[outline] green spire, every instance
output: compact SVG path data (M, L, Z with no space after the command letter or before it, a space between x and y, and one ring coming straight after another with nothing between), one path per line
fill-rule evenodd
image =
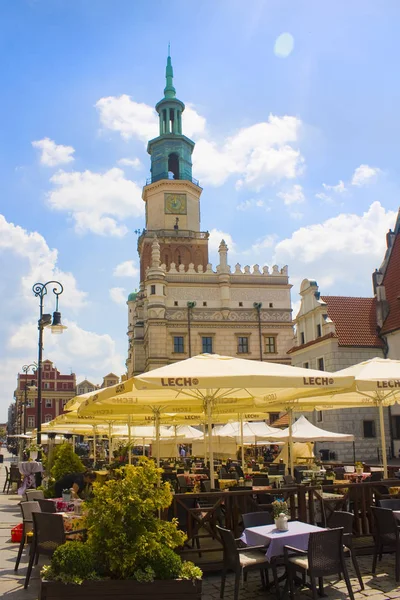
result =
M176 91L173 85L173 69L170 54L170 43L168 46L168 54L166 70L166 86L164 90L164 98L175 98L176 94Z

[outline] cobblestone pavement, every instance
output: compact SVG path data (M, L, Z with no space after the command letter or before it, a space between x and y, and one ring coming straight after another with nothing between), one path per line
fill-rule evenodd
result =
M18 505L20 498L14 494L7 495L2 493L4 482L5 472L4 465L0 463L0 599L5 600L37 600L39 591L39 567L34 568L28 590L23 589L27 563L27 556L24 552L18 572L14 573L14 566L19 544L10 543L10 529L21 521ZM388 554L378 565L377 573L374 578L371 574L372 556L358 557L365 587L365 591L359 592L359 584L349 563L349 572L356 600L386 600L400 598L400 588L394 580L394 557ZM259 574L251 573L240 592L239 600L270 600L277 599L272 587L271 592L261 589ZM203 580L203 593L202 600L219 600L220 588L220 574L205 576ZM345 600L348 596L344 582L332 579L332 583L326 579L325 593L330 600ZM225 592L225 600L233 600L233 575L227 577ZM312 598L309 589L297 590L296 596L297 600ZM3 448L2 452L6 457L6 465L9 461L9 457Z

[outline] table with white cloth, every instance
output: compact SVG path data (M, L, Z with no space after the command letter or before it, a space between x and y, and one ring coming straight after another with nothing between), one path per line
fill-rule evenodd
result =
M284 552L284 546L289 545L297 548L301 550L307 550L308 547L309 533L326 530L320 527L298 521L288 521L288 531L280 531L273 525L265 525L256 527L246 528L243 533L241 538L244 543L249 546L267 546L266 556L269 561L275 557L283 556Z
M22 484L18 490L18 494L23 495L27 489L36 488L36 482L35 473L43 473L43 467L42 463L35 461L23 461L18 463L18 467L19 471L23 477Z

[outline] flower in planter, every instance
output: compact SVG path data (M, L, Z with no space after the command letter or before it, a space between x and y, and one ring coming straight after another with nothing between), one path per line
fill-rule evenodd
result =
M283 500L276 500L272 503L273 513L274 519L278 518L278 516L282 513L286 515L289 515L289 511L287 502Z

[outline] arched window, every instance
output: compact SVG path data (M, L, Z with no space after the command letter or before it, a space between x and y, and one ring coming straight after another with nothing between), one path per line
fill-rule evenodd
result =
M174 173L173 174L173 178L175 179L179 179L179 158L177 154L173 153L168 156L168 172Z

